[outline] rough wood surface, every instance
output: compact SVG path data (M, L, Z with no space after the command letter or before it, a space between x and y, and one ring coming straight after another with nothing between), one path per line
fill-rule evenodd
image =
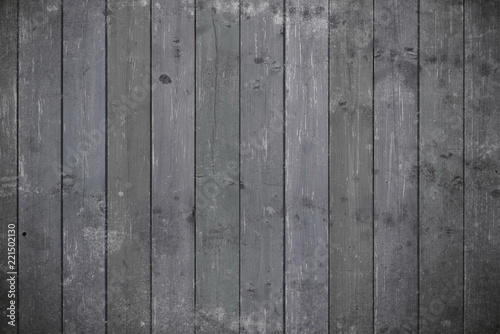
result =
M328 331L329 270L328 263L328 140L328 1L316 0L306 3L296 0L287 0L285 6L287 14L285 27L286 33L285 53L286 96L285 187L286 218L285 233L285 279L286 316L285 329L287 333L324 333Z
M1 135L0 146L0 236L1 243L0 250L0 288L1 294L0 301L1 313L0 332L6 334L17 333L17 327L8 324L11 319L6 316L11 312L7 310L12 299L16 302L15 306L17 309L17 291L14 298L9 297L11 284L6 280L12 277L7 272L17 272L18 255L11 259L12 248L8 243L12 241L10 237L18 238L15 233L11 233L9 225L16 230L18 222L17 217L17 59L18 25L17 21L18 7L17 0L9 0L3 2L0 8L0 43L2 50L0 57L0 103L0 131ZM14 324L19 325L17 315Z
M62 9L60 5L47 0L34 2L20 1L19 6L19 175L19 310L19 333L58 333L62 331L61 266L62 241L61 236L61 64L61 21ZM45 311L50 307L50 313Z
M193 213L195 196L194 189L194 143L195 91L194 78L195 42L194 1L161 1L155 0L152 5L152 78L153 82L152 101L152 245L152 305L153 333L194 333L194 285L195 229Z
M196 215L196 333L237 333L239 329L239 2L235 0L220 1L216 0L197 0L196 5Z
M370 333L373 329L373 150L373 0L368 0L331 2L330 12L330 149L330 302L331 332L336 333Z
M491 0L473 1L465 0L465 60L465 144L465 282L465 310L464 329L466 333L496 333L500 332L500 188L500 116L499 112L500 96L498 92L500 85L500 19L500 2Z
M77 0L0 1L0 268L1 333L346 333L500 333L500 223L499 128L500 2L496 0L270 0ZM18 224L18 327L12 330L7 322L8 223Z
M450 0L442 1L422 0L420 4L420 67L420 225L420 270L419 274L420 286L420 332L425 333L463 333L463 133L463 10L462 1Z
M69 333L105 333L105 225L106 190L105 174L105 108L106 104L105 87L105 78L102 74L105 70L105 31L104 1L99 0L84 2L67 2L63 8L63 153L63 287L63 330Z
M241 278L240 282L241 304L241 333L283 333L283 248L284 210L283 165L284 161L283 142L284 97L283 45L284 41L283 26L283 2L277 1L269 3L251 0L242 2L241 23L241 181L241 239L240 248Z
M150 151L150 117L150 4L148 0L108 0L107 16L108 30L107 45L108 137L107 190L108 210L107 249L108 258L107 277L107 297L108 333L149 333L151 313L150 288Z
M374 115L375 119L374 148L374 241L375 267L375 332L406 331L417 332L418 302L418 73L417 67L418 49L418 2L414 0L402 2L394 0L375 1L374 12Z

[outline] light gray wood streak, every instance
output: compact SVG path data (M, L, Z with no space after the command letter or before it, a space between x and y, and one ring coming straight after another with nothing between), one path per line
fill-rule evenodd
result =
M196 14L196 199L196 299L197 333L237 333L239 329L239 2L235 0L223 1L210 0L206 1L198 0Z
M61 159L61 19L62 12L61 6L48 0L20 2L19 26L19 232L26 235L20 237L19 246L19 333L60 333L62 329L61 288L61 175L60 171ZM51 312L43 312L49 307Z
M0 45L2 46L0 74L0 132L2 136L0 143L0 237L1 242L0 251L0 290L2 294L0 300L1 313L0 332L6 334L17 333L17 327L10 326L8 322L12 320L7 317L11 299L7 297L10 290L10 283L6 280L12 276L6 273L17 271L17 253L14 258L7 257L12 253L9 244L9 224L18 225L17 215L17 45L18 39L17 0L10 0L1 2L0 9ZM13 259L15 260L14 271L10 267ZM14 298L16 308L18 307L17 298ZM18 314L14 323L18 326Z
M458 333L463 331L463 130L463 8L461 0L432 1L422 0L420 4L420 43L421 47L420 94L420 275L420 332L425 333Z
M195 77L194 68L195 46L194 1L171 1L155 0L153 4L152 49L153 82L152 109L153 135L152 144L153 163L152 170L152 209L153 219L152 233L153 247L152 259L153 333L194 333L194 271L195 243L193 210L194 206L194 157Z
M373 331L373 157L373 0L368 0L331 2L330 17L330 135L330 264L330 318L331 333L369 333Z
M284 160L283 143L284 95L283 45L284 41L283 26L283 2L275 1L270 3L250 0L242 2L241 25L241 187L241 283L241 333L283 333L283 247L284 211L283 164Z
M474 1L466 0L465 5L465 51L466 55L465 74L465 172L465 311L465 333L498 333L500 329L500 198L500 116L499 112L500 98L499 92L500 73L498 69L500 65L500 2L490 0Z
M108 253L108 280L107 291L108 333L150 333L150 296L150 123L150 3L146 0L108 0L108 76L107 80L108 94L108 211L107 247Z
M328 267L328 139L328 1L317 0L304 3L297 0L288 0L285 5L287 13L286 22L286 98L285 185L286 219L285 234L285 263L286 333L326 333L328 328L328 305L329 293L328 278L329 274Z
M93 0L85 2L67 1L63 7L63 85L64 89L63 108L63 272L64 284L63 288L64 302L63 307L64 331L70 333L105 333L105 228L106 190L105 177L105 108L106 104L105 87L105 36L106 31L104 14L105 4L104 0Z
M412 332L417 332L418 302L418 72L417 66L418 50L418 1L376 0L374 10L374 75L375 79L374 102L375 131L374 136L374 200L375 308L375 333L406 330Z

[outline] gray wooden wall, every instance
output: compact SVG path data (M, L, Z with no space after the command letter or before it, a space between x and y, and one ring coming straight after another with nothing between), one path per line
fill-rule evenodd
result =
M500 333L500 0L137 0L0 0L0 302L1 310L0 333L208 333L358 333ZM16 327L8 325L8 272L16 270ZM15 269L9 268L8 241L11 223L16 230Z

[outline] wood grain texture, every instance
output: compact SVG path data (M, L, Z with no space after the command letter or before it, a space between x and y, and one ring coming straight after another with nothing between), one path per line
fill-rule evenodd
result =
M108 253L107 284L107 295L108 333L149 333L151 312L150 292L150 139L150 2L146 0L108 0L108 70L107 74L108 106L108 213L107 248Z
M463 8L461 0L434 1L422 0L420 4L420 43L421 47L420 94L420 223L420 270L419 274L420 288L420 332L425 333L463 333L463 131Z
M287 333L324 333L328 331L328 302L329 296L328 275L328 174L328 1L316 0L305 3L299 0L287 0L285 4L286 12L286 93L285 192L286 214L285 237L285 300L286 320L285 327Z
M2 136L0 142L0 238L1 242L0 251L0 288L1 294L0 301L1 313L0 332L6 334L17 333L17 327L7 324L12 320L18 326L18 319L12 319L6 316L11 313L6 309L11 306L11 300L14 300L16 309L18 307L17 300L17 291L14 298L9 298L11 283L6 280L12 278L7 272L17 272L17 254L11 259L13 249L8 244L17 239L15 231L18 223L17 216L17 65L18 20L17 22L18 6L17 0L10 0L0 3L0 45L2 45L2 52L0 56L0 95L0 132ZM9 228L14 226L14 231ZM14 260L15 263L8 262Z
M85 2L67 1L63 7L63 175L63 293L64 297L63 310L64 331L70 333L105 333L105 211L106 207L105 134L106 109L105 82L105 37L106 30L104 13L105 5L104 0L93 0Z
M475 1L465 0L465 51L466 55L465 74L465 172L465 311L465 333L500 333L500 327L500 251L500 134L500 116L499 112L500 98L498 91L500 84L500 73L498 69L500 65L500 2L491 0Z
M193 210L195 197L194 188L194 145L195 89L194 78L195 42L194 1L171 1L155 0L152 5L152 69L153 80L152 103L152 146L153 163L152 170L152 245L153 249L152 256L153 333L194 333L194 273L195 243Z
M373 163L373 0L368 0L331 2L330 17L330 139L330 272L330 302L331 332L336 333L369 333L373 331Z
M500 131L500 44L500 2L496 0L241 0L6 0L0 1L0 271L0 333L297 333L466 333L477 334L500 333ZM8 224L18 224L18 328L7 325Z
M21 234L19 242L19 333L58 333L62 332L61 283L61 240L61 75L61 6L46 0L34 2L21 1L19 5L19 172L19 230ZM51 312L41 313L49 307ZM36 16L42 20L35 20Z
M239 329L239 2L235 0L220 1L216 0L198 0L196 10L196 212L196 333L237 333Z
M374 230L375 278L375 332L379 333L403 331L416 332L418 312L418 72L417 68L418 48L418 1L379 0L374 3L374 76L375 80L374 101L375 132L374 138Z
M283 260L284 207L283 168L284 159L283 144L284 96L283 45L284 41L283 26L283 1L268 2L251 1L242 1L241 24L241 194L241 241L240 246L241 260L241 333L283 333Z

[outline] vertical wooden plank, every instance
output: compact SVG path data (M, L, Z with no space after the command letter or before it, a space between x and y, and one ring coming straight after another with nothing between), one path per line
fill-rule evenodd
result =
M62 332L61 273L61 136L61 20L62 11L60 4L45 0L35 2L29 1L20 1L19 14L19 195L19 262L20 266L19 281L19 333L47 332L56 333ZM34 20L38 17L44 19Z
M374 116L375 122L374 145L374 226L375 281L375 332L404 331L417 332L418 296L418 73L417 67L418 49L418 1L376 0L374 8L374 76L375 80L374 99Z
M328 161L328 30L328 1L318 0L305 2L298 0L288 0L285 4L287 14L285 27L286 31L286 99L285 103L286 109L285 195L286 211L285 277L286 321L285 325L287 333L324 333L328 331L329 272L328 267Z
M8 0L0 3L0 44L3 48L0 58L1 65L0 70L0 132L2 137L0 141L0 198L1 202L0 209L0 238L1 242L0 255L0 290L2 294L0 300L1 313L0 332L6 334L17 333L18 319L17 289L10 289L17 286L17 275L10 275L9 272L17 272L17 227L18 223L17 214L17 59L18 25L17 17L18 13L18 5L17 0Z
M149 333L151 312L150 292L150 124L150 2L146 0L108 0L108 70L107 74L108 106L108 225L107 237L108 265L107 308L109 333Z
M64 331L71 333L105 333L105 208L106 204L105 163L105 34L105 0L92 0L86 2L68 1L63 4L63 85L64 89L63 110L63 271L63 307Z
M196 297L197 333L236 333L239 329L239 1L198 0L196 14L196 212Z
M153 245L152 259L153 333L194 333L194 270L195 242L193 213L194 203L194 125L195 73L194 69L195 45L194 1L182 1L154 0L152 7L152 56L153 78L152 109L153 135L152 144L152 214L152 235Z
M331 2L330 35L330 203L330 242L331 247L330 312L332 333L368 333L373 332L373 139L373 0L346 1Z
M421 0L420 29L421 62L420 79L420 227L420 293L419 328L422 333L463 333L463 118L463 8L461 0L449 0L443 1Z
M500 329L500 207L500 131L500 115L497 110L500 103L499 87L500 81L500 19L500 2L491 0L465 1L465 50L466 54L465 77L465 172L465 311L465 333L498 333Z
M284 158L283 145L284 95L283 46L284 41L283 26L283 1L275 1L270 3L253 0L242 1L241 24L241 164L241 282L241 333L283 333L283 260L284 207L283 168Z

